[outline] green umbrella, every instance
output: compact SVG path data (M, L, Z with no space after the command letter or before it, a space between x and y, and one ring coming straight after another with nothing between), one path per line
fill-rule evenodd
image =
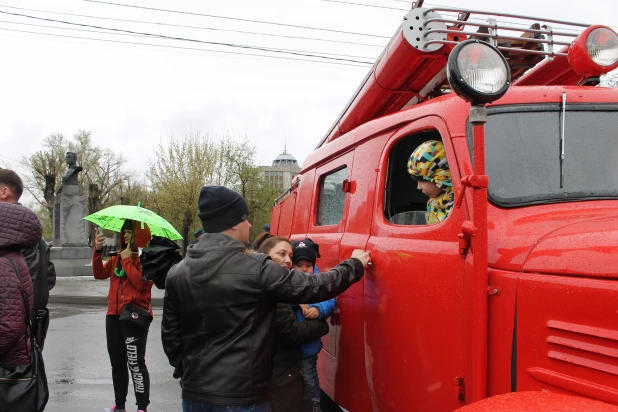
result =
M109 207L85 217L84 219L93 223L104 229L120 232L125 220L133 220L147 224L153 236L158 236L167 238L171 240L179 240L183 239L179 232L165 219L153 212L140 206L119 205Z

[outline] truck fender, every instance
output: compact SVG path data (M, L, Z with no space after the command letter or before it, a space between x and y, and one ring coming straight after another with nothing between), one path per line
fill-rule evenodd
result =
M495 412L499 411L520 412L555 411L584 411L607 412L618 412L618 406L587 398L550 392L530 391L526 392L516 392L498 395L470 404L456 410L458 412Z

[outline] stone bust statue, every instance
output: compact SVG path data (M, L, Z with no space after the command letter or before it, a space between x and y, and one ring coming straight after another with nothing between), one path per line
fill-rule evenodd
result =
M66 160L68 168L62 178L62 183L60 188L58 189L57 194L61 193L64 186L78 185L78 173L84 169L80 166L77 166L77 154L73 152L66 152Z

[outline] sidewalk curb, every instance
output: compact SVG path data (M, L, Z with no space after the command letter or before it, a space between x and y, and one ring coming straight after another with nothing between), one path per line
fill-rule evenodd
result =
M57 295L50 295L49 299L49 303L58 304L64 304L87 305L94 305L107 306L107 296L79 296ZM152 298L151 302L151 306L156 307L163 307L163 298Z

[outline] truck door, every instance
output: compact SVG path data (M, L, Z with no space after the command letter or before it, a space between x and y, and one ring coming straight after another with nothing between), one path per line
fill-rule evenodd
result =
M460 176L452 143L446 127L440 118L432 116L415 122L397 131L388 141L380 159L376 185L377 190L370 235L367 247L371 254L373 264L364 279L365 347L365 364L373 410L406 411L450 411L464 405L454 386L455 378L464 376L463 337L463 285L464 263L458 252L458 234L465 217L465 210L453 208L449 216L439 223L428 224L426 208L427 197L417 189L417 182L411 178L407 170L408 157L420 144L428 140L443 140L451 172L455 196L460 193Z
M337 314L331 318L331 324L329 334L323 338L325 351L321 353L318 359L320 370L320 387L339 404L348 410L361 411L370 404L364 361L364 351L362 342L364 341L364 287L362 279L337 298ZM354 249L365 249L369 237L376 191L375 184L379 157L388 139L395 132L391 128L385 132L374 135L365 140L354 149L354 163L349 175L346 191L349 195L347 199L345 228L339 240L339 254L337 263L350 257Z
M315 180L316 188L313 193L314 198L312 204L312 208L307 237L319 244L320 256L317 261L318 268L322 271L330 270L340 262L340 243L345 230L347 213L349 205L349 193L346 186L350 182L354 156L354 150L342 155L317 168L315 174ZM333 333L333 340L326 338L324 348L328 352L335 356L334 337Z

